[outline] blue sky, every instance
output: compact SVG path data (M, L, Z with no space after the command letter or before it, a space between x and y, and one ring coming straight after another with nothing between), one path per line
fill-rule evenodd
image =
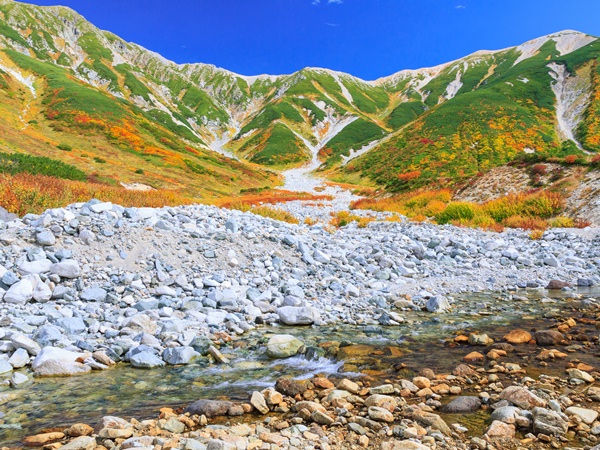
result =
M600 0L168 0L33 0L27 2L42 5L62 4L76 10L100 28L111 31L125 39L142 45L178 63L191 62L210 63L245 75L290 73L307 66L325 67L346 72L370 80L408 68L428 67L459 58L480 49L498 49L519 44L527 40L564 29L573 29L600 36Z

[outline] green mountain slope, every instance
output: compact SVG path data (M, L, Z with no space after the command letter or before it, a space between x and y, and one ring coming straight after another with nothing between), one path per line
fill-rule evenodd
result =
M380 185L394 191L433 184L453 184L508 161L523 152L541 152L553 155L599 151L600 76L599 72L600 40L582 33L567 31L543 37L513 48L481 52L433 68L403 71L372 83L328 69L308 68L289 75L242 76L207 64L175 64L150 51L98 29L68 7L42 7L0 0L0 94L5 112L0 119L0 150L43 154L70 163L106 182L147 182L155 186L181 187L213 196L233 193L237 190L278 184L272 171L302 165L316 155L321 162L321 173L335 180ZM68 152L55 150L62 143L75 150ZM95 159L110 160L111 164L98 163Z

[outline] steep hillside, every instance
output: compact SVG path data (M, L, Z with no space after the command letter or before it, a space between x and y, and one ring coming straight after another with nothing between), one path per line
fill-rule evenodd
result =
M377 82L391 89L400 89L407 101L396 108L399 125L408 124L370 152L347 164L340 173L339 179L356 178L365 179L393 190L402 190L431 184L452 185L507 162L522 152L547 154L560 156L597 151L599 72L600 40L577 32L564 32L524 44L519 47L496 52L481 52L456 62L428 70L402 73Z
M0 151L32 153L66 161L105 183L143 183L158 187L184 188L197 195L216 196L279 184L275 172L319 160L321 174L337 181L380 186L396 191L433 184L454 186L481 172L506 163L522 152L560 155L594 153L600 150L600 40L582 33L567 31L534 40L517 47L496 51L484 51L433 68L403 71L372 83L328 69L308 68L289 75L242 76L207 64L175 64L150 51L97 28L69 8L26 5L9 0L0 0L0 93L2 109Z

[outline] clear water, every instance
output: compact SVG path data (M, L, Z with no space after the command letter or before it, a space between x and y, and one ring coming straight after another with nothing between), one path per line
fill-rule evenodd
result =
M392 376L411 376L426 366L440 373L453 369L465 354L465 349L449 347L445 341L460 330L486 332L493 337L500 337L508 330L519 326L528 329L546 327L552 318L573 312L577 304L567 300L569 293L553 293L556 302L546 303L539 300L542 292L530 292L527 301L511 301L499 294L470 295L459 300L459 308L450 314L436 315L419 312L404 313L407 323L392 327L373 325L360 327L339 325L327 327L266 327L243 337L244 345L237 348L226 347L221 350L233 361L228 365L211 365L204 361L193 365L147 370L135 369L125 365L79 377L51 379L37 379L20 389L0 388L0 404L5 393L14 397L0 407L0 439L0 443L17 443L24 437L48 429L79 422L94 424L103 416L113 414L121 417L154 418L159 408L183 406L202 398L215 399L223 398L246 401L252 391L271 386L282 376L308 378L320 373L336 376L356 376L358 371L383 379ZM283 333L298 336L311 350L312 358L298 357L282 360L269 360L264 354L264 344L270 335ZM346 361L337 361L327 354L325 342L368 345L374 350L358 355L353 355ZM600 296L599 290L579 291L584 296ZM403 363L406 367L398 370L396 363ZM584 360L590 355L581 355L580 359Z

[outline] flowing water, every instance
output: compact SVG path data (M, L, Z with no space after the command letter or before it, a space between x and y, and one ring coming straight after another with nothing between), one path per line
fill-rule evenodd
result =
M335 377L357 377L366 374L379 381L391 378L410 378L427 366L437 373L449 373L471 350L450 343L457 332L471 332L486 333L498 341L508 330L520 327L528 330L549 328L558 318L576 316L585 304L581 299L600 296L600 290L578 291L581 300L573 300L573 293L552 293L552 300L541 298L548 292L536 291L529 292L526 299L510 300L507 294L479 294L457 299L457 306L452 313L440 315L418 312L404 312L407 322L397 326L366 325L362 326L339 325L324 327L266 327L253 331L222 350L232 361L229 365L213 365L204 360L191 365L148 370L135 369L123 363L112 369L79 377L52 379L35 379L20 389L0 388L0 443L16 443L24 437L44 430L79 422L94 424L104 415L143 418L155 417L161 407L179 407L200 399L227 399L247 401L252 391L272 386L280 376L308 378L320 373ZM305 355L282 360L270 360L265 356L264 345L272 334L292 334L304 341L308 350ZM572 356L592 365L597 358L597 349L574 349ZM561 366L551 364L543 369L544 373L564 374L564 362Z

